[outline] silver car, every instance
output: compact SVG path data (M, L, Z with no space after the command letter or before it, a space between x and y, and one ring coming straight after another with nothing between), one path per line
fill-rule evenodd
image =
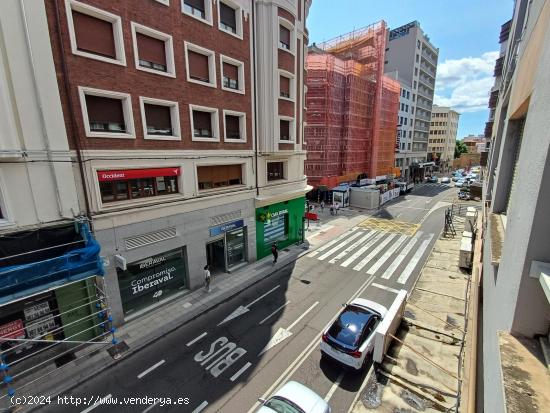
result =
M262 405L256 413L331 413L331 409L326 401L307 387L295 381L290 381L267 400L259 399Z

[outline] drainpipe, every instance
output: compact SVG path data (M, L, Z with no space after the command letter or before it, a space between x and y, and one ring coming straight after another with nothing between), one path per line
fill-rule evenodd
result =
M56 15L56 25L58 37L58 42L60 47L61 61L61 66L64 82L64 86L67 96L67 100L70 118L71 128L71 133L66 133L71 136L71 138L75 146L80 176L82 184L84 195L86 214L90 224L90 229L92 230L91 210L85 176L77 127L75 121L75 112L71 97L70 90L69 75L65 57L65 51L61 31L61 25L60 10L58 0L54 0Z
M254 132L255 130L254 137L255 153L254 157L255 167L255 172L256 195L259 196L258 164L258 123L257 119L258 115L257 92L258 88L257 84L256 55L256 44L255 46L256 39L255 4L255 0L251 0L252 12L252 42L253 60L252 64L254 81Z
M64 214L62 201L60 196L59 185L54 164L54 161L51 152L51 148L47 131L45 118L41 96L39 92L37 79L35 62L32 45L30 39L27 17L24 2L20 0L20 9L22 14L25 32L25 38L27 46L28 54L31 64L33 86L36 91L37 97L36 103L40 114L40 120L43 139L50 171L54 183L59 216L63 218L74 218L71 216L67 216ZM27 167L27 172L30 181L30 175L28 171L28 164Z

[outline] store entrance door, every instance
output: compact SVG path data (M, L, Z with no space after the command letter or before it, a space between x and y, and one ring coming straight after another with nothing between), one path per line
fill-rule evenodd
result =
M206 244L206 249L207 263L210 267L211 274L214 274L226 272L225 244L224 238L222 238Z

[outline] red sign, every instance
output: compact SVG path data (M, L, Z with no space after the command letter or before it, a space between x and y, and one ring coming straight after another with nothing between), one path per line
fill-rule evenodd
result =
M317 221L318 219L318 215L317 213L307 212L305 214L305 218L309 220L312 220Z
M2 325L0 325L0 342L2 339L17 338L25 337L24 327L22 320L18 319Z
M180 176L180 167L174 167L172 168L139 169L117 170L105 170L97 172L99 181L102 182L108 181L127 180L141 178L149 178L163 176Z

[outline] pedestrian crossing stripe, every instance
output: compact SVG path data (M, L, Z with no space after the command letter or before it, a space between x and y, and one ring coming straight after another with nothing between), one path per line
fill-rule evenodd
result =
M376 234L377 235L373 238L366 244L362 247L355 253L342 263L339 265L346 268L350 263L354 261L358 258L366 251L381 239L387 233L378 233L377 231L373 231L371 235L375 235Z
M397 241L392 245L376 263L367 270L367 274L374 275L381 267L396 251L407 238L407 235L401 235Z
M403 249L392 263L386 270L383 274L381 278L386 279L390 278L401 263L412 249L418 240L422 235L422 231L418 231L413 238L411 238Z
M335 252L341 249L356 238L360 236L361 236L362 232L361 231L357 231L339 244L338 244L333 248L326 252L318 258L321 260L323 260L327 257L331 255Z
M419 228L421 224L415 224L407 222L386 219L378 218L369 218L357 225L360 227L367 229L380 231L393 232L413 236Z
M391 233L373 250L364 258L353 268L354 270L359 271L367 265L385 246L393 240L393 238L398 234L392 233Z
M354 227L349 231L347 231L333 240L325 244L308 255L311 257L315 257L315 256L329 248L343 239L349 236L354 232L359 229L358 227Z

